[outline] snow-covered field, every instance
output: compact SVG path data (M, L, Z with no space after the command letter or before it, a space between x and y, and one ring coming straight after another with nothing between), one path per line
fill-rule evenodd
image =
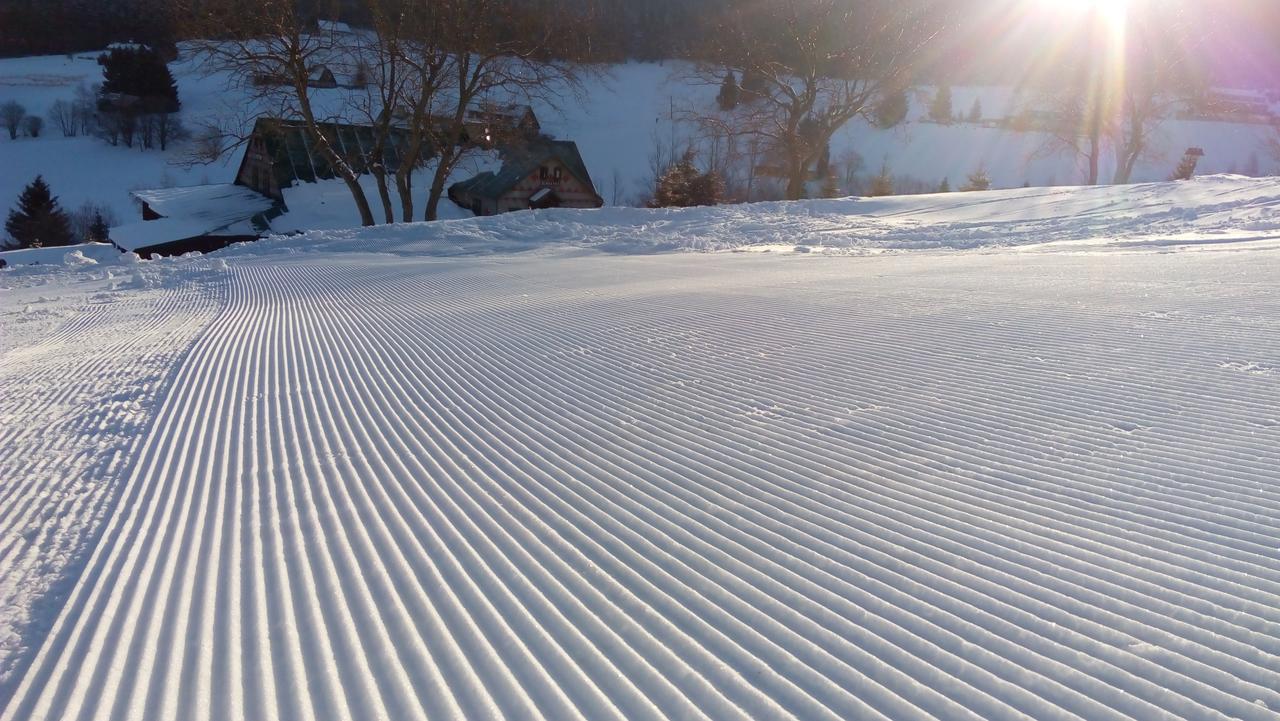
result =
M682 211L559 211L266 241L200 257L129 264L125 258L0 270L0 719L105 719L1278 719L1280 691L1280 244L1274 240L1280 183L1216 177L1189 184L812 203Z

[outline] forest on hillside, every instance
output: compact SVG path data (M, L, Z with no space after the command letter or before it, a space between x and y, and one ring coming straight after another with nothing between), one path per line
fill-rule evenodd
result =
M94 51L118 40L157 44L184 39L180 7L199 5L165 0L0 0L0 57ZM651 60L697 57L719 38L726 14L747 3L737 0L572 0L591 24L574 29L581 48L600 61ZM956 83L1003 83L1018 66L1017 58L1035 55L1042 38L1061 29L1018 27L1016 6L1037 0L912 0L947 20L933 52L916 63L923 80L944 80ZM1270 0L1166 0L1198 31L1217 80L1230 85L1280 85L1280 4ZM313 17L340 20L357 26L370 24L369 4L363 0L288 0Z

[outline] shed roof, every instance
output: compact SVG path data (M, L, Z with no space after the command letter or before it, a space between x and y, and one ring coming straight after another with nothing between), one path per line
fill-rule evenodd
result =
M228 184L137 191L132 194L163 218L159 220L136 222L112 228L110 234L113 243L124 250L135 251L162 244L216 233L272 210L276 205L274 201L248 188Z

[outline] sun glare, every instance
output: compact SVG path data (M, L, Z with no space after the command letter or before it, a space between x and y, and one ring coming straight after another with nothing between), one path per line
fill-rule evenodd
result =
M1047 10L1074 15L1081 14L1091 15L1113 35L1122 35L1127 21L1130 9L1128 0L1029 0L1034 3L1041 6Z
M1064 32L1061 37L1049 38L1049 45L1060 44L1081 44L1093 55L1105 72L1113 77L1103 80L1104 84L1118 81L1123 72L1130 17L1134 4L1129 0L1024 0L1024 7L1042 16L1041 20L1060 21ZM1073 28L1075 33L1066 29Z

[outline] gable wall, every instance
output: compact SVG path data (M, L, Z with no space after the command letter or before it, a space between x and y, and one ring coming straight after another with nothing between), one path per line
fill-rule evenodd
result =
M246 154L236 179L236 184L244 186L277 200L284 200L275 176L274 167L265 142L261 138L254 136L250 141L246 150Z
M547 181L542 181L540 171L535 171L519 183L513 190L501 197L500 206L504 211L518 205L520 209L528 208L528 198L543 187L551 187L559 197L562 207L581 208L593 208L597 206L596 197L593 190L577 179L561 161L552 159L541 164L549 170ZM554 171L558 167L561 172L561 180L557 182L554 178Z

